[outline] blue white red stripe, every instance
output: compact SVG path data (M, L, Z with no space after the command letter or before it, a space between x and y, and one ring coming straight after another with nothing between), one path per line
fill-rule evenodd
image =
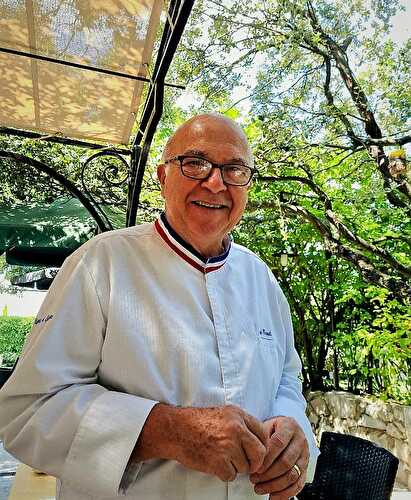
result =
M231 243L230 237L225 240L225 251L221 254L215 257L209 258L205 258L190 245L186 242L176 233L168 222L164 213L163 212L155 222L155 227L158 233L168 246L179 256L193 267L203 273L206 274L221 268L227 260L229 254Z

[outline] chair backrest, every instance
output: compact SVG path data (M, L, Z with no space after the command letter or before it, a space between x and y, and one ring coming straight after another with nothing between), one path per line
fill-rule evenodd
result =
M314 480L316 495L317 500L388 500L391 496L399 461L392 453L370 441L353 436L330 432L323 432L320 445L321 454L318 459Z

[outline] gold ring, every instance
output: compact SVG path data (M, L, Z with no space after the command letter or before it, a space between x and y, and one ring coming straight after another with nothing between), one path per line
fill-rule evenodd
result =
M301 470L297 464L294 464L292 468L295 469L298 475L299 478L301 475Z

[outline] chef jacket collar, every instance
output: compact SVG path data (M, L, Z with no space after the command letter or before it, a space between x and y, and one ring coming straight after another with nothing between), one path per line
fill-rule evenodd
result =
M166 217L165 213L162 213L159 218L155 221L155 227L158 233L165 242L172 250L193 267L205 274L218 269L222 267L226 261L228 257L231 245L231 237L226 237L223 242L224 248L224 252L216 257L206 258L197 251L179 235L171 226Z

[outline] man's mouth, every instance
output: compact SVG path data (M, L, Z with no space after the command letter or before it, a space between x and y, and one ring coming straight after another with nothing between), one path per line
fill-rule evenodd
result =
M227 208L227 205L212 203L207 202L198 200L196 200L192 202L194 203L192 204L206 208L213 209L222 209Z

